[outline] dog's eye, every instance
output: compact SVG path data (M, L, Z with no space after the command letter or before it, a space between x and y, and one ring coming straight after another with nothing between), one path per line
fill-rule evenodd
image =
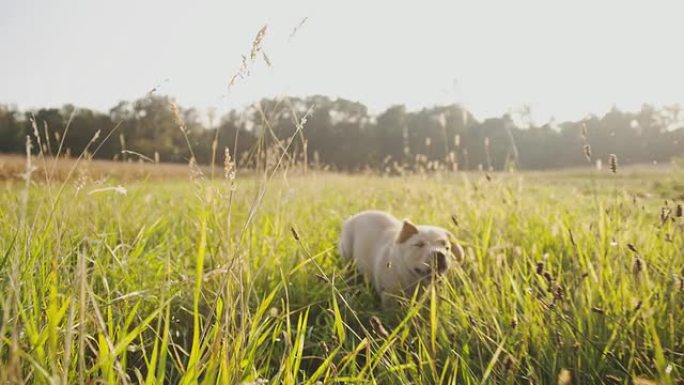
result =
M420 241L414 244L415 247L419 247L420 248L425 246L425 242L424 241Z

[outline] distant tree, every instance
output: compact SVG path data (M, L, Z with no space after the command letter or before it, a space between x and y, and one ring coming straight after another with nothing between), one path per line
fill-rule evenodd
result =
M166 96L151 95L131 103L124 102L120 103L109 112L113 121L120 123L120 136L121 150L133 151L141 154L149 158L153 158L156 152L159 156L160 160L173 162L188 161L190 157L188 146L181 127L185 129L189 137L197 133L200 128L195 114L191 112L186 116L184 110L177 106L173 100ZM190 122L185 122L185 118L191 118Z
M19 119L19 115L17 111L10 107L5 105L0 105L0 152L21 152L24 145L24 126Z
M402 104L390 107L376 116L371 115L364 104L344 99L317 95L301 98L296 97L263 99L241 111L233 110L220 117L219 123L205 127L205 120L196 109L179 107L169 96L151 95L132 102L122 101L105 113L68 105L22 112L8 106L0 106L0 152L24 152L26 134L32 138L34 154L40 150L53 155L63 143L62 153L80 154L99 133L89 149L96 158L121 159L143 157L169 162L187 162L193 154L200 163L222 163L226 148L240 167L263 167L276 161L285 149L284 162L317 162L334 170L353 171L368 168L398 170L437 167L449 169L483 169L504 170L513 167L524 169L544 169L588 165L583 148L588 143L592 150L591 163L617 153L621 164L663 162L684 154L684 113L678 105L657 108L646 104L637 112L626 112L614 108L602 116L593 116L578 122L552 122L540 126L508 114L479 121L459 105L437 106L409 112Z
M54 143L57 144L57 139L63 136L64 142L63 147L75 155L79 155L87 149L91 154L97 149L97 157L111 159L118 152L114 141L105 141L107 135L115 126L108 115L87 109L81 109L68 105L62 108L61 113L64 119L64 127L54 127ZM58 147L53 146L53 151ZM92 142L89 148L86 147Z
M380 167L386 159L392 162L396 162L401 164L409 162L415 151L411 149L410 145L408 129L406 119L406 108L402 105L397 105L389 108L382 113L377 117L375 130L371 140L372 141L374 150L371 156L372 162Z

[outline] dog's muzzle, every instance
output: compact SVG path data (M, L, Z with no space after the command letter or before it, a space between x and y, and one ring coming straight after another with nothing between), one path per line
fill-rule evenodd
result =
M425 276L438 275L442 275L449 269L449 264L447 254L441 251L434 251L431 255L431 259L430 263L425 263L425 268L416 268L415 270L418 275Z
M447 257L445 253L441 251L437 251L433 253L433 257L434 265L438 274L443 274L448 268L448 264Z

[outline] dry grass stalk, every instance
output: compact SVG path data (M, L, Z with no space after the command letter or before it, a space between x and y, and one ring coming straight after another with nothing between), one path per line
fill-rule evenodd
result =
M384 338L388 338L389 337L389 333L384 326L381 321L377 316L373 316L370 320L371 325L374 331L379 335Z

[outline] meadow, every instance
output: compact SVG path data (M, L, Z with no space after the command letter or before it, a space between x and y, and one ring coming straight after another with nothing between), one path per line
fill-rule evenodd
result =
M51 180L45 172L27 180L8 177L0 186L0 384L63 384L177 384L340 384L344 383L417 384L593 384L684 384L684 220L682 210L684 170L672 167L590 170L525 173L440 172L399 176L337 174L318 171L283 170L260 174L236 174L229 164L224 177L207 178L208 171L184 167L185 174L171 178L132 178L75 171ZM383 311L372 289L340 260L336 247L340 225L347 216L372 207L415 221L443 226L453 232L466 250L467 258L440 283L413 297L397 312Z

